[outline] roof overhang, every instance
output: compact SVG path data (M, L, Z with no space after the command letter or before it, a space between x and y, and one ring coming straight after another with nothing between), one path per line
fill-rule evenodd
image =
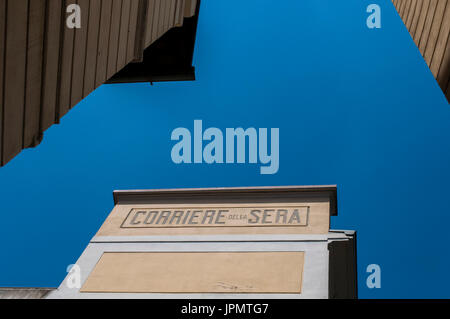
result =
M130 63L108 80L107 84L148 82L181 81L195 81L195 68L193 65L193 59L200 5L200 0L198 0L194 16L184 19L183 25L173 28L152 44L144 51L142 61L137 61Z
M216 202L218 197L222 200L232 201L245 200L263 200L270 197L275 199L288 198L296 198L309 197L322 198L330 202L330 216L337 216L337 185L322 185L320 186L295 186L253 187L231 187L209 188L164 189L144 190L117 190L113 192L114 201L115 205L120 204L146 202L153 202L173 200L182 200L194 202L197 201L208 202Z

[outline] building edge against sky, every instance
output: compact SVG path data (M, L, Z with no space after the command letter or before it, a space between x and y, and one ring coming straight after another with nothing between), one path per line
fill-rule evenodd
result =
M446 97L449 102L450 100L450 5L447 0L431 0L427 1L419 0L391 0L408 30L412 38L419 49L426 62Z
M0 289L0 297L9 298L225 298L357 298L356 231L330 230L330 216L337 216L336 186L290 186L286 187L262 187L114 191L114 208L75 264L78 268L72 268L58 289L20 288ZM79 287L73 283L76 275L79 268Z

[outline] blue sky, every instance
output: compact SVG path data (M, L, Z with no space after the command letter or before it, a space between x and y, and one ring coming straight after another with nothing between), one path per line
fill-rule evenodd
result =
M202 0L194 63L197 69L197 82L103 85L66 115L61 122L48 130L41 145L34 149L26 150L0 170L1 233L0 286L58 286L66 274L66 266L75 262L113 207L112 191L116 189L233 186L338 184L338 216L332 218L332 228L358 230L359 293L361 298L448 298L450 256L447 241L448 225L450 221L448 198L450 190L450 107L389 0L217 1ZM171 131L178 127L193 128L194 119L202 119L204 127L233 127L280 128L280 169L276 175L260 175L258 164L175 165L171 160ZM382 29L371 30L366 27L366 6L376 2L382 7ZM382 272L382 289L368 289L365 284L367 264L380 264Z

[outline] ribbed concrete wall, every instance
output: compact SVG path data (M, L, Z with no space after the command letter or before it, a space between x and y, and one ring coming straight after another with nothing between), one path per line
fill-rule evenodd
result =
M449 39L450 29L450 0L393 0L393 3L419 49L429 67L447 98L450 102L450 43Z
M195 12L197 0L0 0L0 166L6 164L24 148L35 146L39 143L45 130L55 123L85 97L130 62L141 59L145 49L173 27L182 25L184 17L191 17ZM66 9L71 3L81 6L81 29L69 29L66 25L67 14Z

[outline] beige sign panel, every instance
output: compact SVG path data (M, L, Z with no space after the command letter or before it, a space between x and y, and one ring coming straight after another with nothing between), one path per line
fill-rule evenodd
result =
M201 205L190 206L184 205L117 205L98 232L96 236L140 236L163 235L188 235L211 234L327 234L329 229L329 203L315 203L311 202L294 204L290 203L268 204L245 204L235 205L231 204Z
M246 227L279 226L307 226L309 206L286 206L284 207L235 207L231 208L215 207L204 208L200 207L184 208L173 209L163 208L142 209L136 208L131 209L121 228L159 228L182 227Z
M132 253L104 253L79 292L90 292L143 293L293 293L297 294L301 293L304 258L304 252L136 252Z
M328 234L330 223L330 215L336 215L336 202L335 198L336 190L334 186L311 187L307 186L290 186L284 187L224 188L198 189L146 190L118 191L114 193L116 205L98 232L96 236L125 236L214 235L315 234Z

